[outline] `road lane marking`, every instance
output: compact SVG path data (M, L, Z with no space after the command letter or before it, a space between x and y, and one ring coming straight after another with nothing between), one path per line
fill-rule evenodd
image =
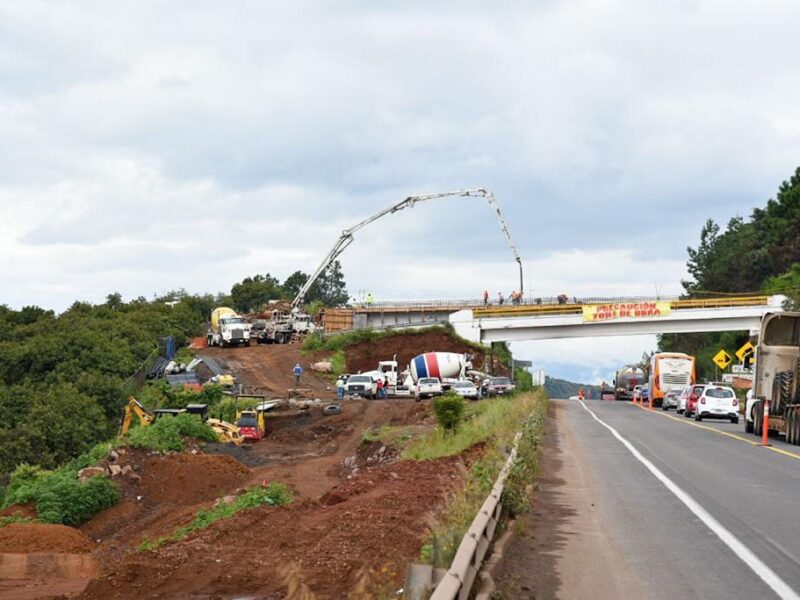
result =
M800 596L747 547L686 492L670 479L649 460L642 455L638 450L613 427L602 420L580 400L579 403L597 422L610 431L613 436L622 443L631 454L641 463L728 547L763 581L783 600L800 600Z
M800 455L775 446L762 446L761 442L745 438L739 435L724 431L695 422L686 418L680 418L661 412L651 411L660 416L674 420L683 424L703 429L758 447L762 447L785 456L800 460ZM631 405L646 411L651 412L647 408L636 405Z

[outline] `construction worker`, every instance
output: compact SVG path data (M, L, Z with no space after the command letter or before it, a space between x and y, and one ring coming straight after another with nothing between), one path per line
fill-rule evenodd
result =
M297 363L294 368L293 371L295 377L296 383L298 386L300 382L300 378L302 374L303 370L299 363Z
M379 377L376 383L377 391L377 397L378 399L382 399L384 398L384 394L383 379Z
M373 305L374 300L373 293L369 292L366 297L366 303L368 307Z
M498 291L498 303L501 307L504 303L505 299L502 293L503 292Z
M488 306L489 297L489 293L488 290L484 290L483 295L483 302L484 306Z
M337 395L337 399L343 400L345 395L345 380L343 375L340 375L335 384Z

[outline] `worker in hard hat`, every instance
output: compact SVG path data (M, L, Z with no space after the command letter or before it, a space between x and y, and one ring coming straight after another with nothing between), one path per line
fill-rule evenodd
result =
M488 306L489 298L489 294L488 290L484 290L483 295L483 302L484 306Z
M344 375L340 375L335 384L337 395L337 399L343 400L345 395L345 380Z
M374 299L373 294L370 292L369 292L366 297L366 302L367 306L372 306Z

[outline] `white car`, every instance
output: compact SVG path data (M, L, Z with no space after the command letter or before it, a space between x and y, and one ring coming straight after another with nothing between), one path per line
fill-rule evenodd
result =
M417 400L424 398L428 398L442 395L443 393L442 385L439 379L434 377L424 377L419 379L417 385L416 396Z
M695 408L695 421L701 421L706 418L728 419L735 424L739 422L739 403L732 388L725 386L711 385L707 385L698 399Z
M452 388L456 394L464 398L475 400L479 399L479 393L478 389L473 382L466 380L460 380L455 382Z
M678 408L679 404L679 397L682 390L678 389L674 389L667 392L662 400L662 410L667 411L671 408Z
M373 399L377 396L377 384L370 375L356 374L349 377L345 385L345 394L348 396L358 396Z

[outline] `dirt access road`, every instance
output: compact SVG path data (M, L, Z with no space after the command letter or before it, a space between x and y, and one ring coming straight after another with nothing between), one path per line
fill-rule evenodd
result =
M304 370L299 387L311 390L309 395L321 398L331 398L335 396L335 390L333 385L311 369L310 364L315 361L302 355L300 343L279 345L254 345L250 347L214 348L205 348L197 355L211 357L224 369L232 373L240 383L244 384L249 393L265 394L269 397L286 398L288 390L297 388L292 369L298 362Z

